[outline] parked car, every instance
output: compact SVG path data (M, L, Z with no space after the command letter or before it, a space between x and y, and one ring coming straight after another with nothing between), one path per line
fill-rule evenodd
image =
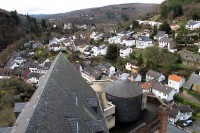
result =
M192 125L192 120L188 120L184 122L183 125L184 127Z

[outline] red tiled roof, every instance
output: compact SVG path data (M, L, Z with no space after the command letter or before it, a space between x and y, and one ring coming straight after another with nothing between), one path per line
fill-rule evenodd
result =
M143 89L148 90L152 88L152 85L148 82L146 82L139 85L143 88Z
M182 77L177 75L171 74L173 75L170 75L168 79L171 80L178 82L180 82L182 79Z

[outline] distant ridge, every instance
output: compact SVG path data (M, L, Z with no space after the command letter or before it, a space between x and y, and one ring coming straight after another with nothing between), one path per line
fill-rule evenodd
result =
M111 5L100 7L77 10L69 12L56 14L42 14L30 15L38 18L55 19L59 21L66 22L85 23L89 22L100 23L112 23L118 21L123 21L123 18L129 17L131 18L141 16L145 14L153 11L159 7L159 4L155 4L137 3L130 3L128 4L121 4Z

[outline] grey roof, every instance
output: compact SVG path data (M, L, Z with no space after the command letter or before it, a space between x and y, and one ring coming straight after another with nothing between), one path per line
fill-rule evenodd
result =
M76 71L75 69L65 57L61 52L57 57L54 63L52 64L50 69L42 80L29 102L25 107L23 112L21 113L16 122L12 131L12 133L33 133L37 132L44 133L72 133L77 131L77 130L81 133L90 133L95 132L90 129L90 125L87 123L91 121L94 122L94 127L96 121L103 121L98 125L103 127L101 132L108 132L108 131L103 115L101 106L97 94ZM97 98L97 111L94 111L93 107L88 103L89 98ZM73 117L75 119L69 119ZM70 92L75 92L73 94Z
M138 61L136 60L132 60L127 62L134 66L137 66Z
M160 83L156 83L153 87L152 89L156 90L165 94L168 94L173 91L173 88L166 86Z
M28 76L30 78L35 77L39 79L42 75L39 73L35 72L31 72Z
M160 73L152 70L150 70L145 74L147 75L151 77L152 77L157 80L159 77L163 75L163 74Z
M191 88L193 84L200 85L200 75L196 74L192 73L194 74L191 74L191 75L184 85L185 88L190 89Z
M93 77L97 80L99 80L99 79L101 76L103 72L101 70L97 69L96 70L95 69L91 75Z
M162 37L165 36L166 32L167 31L160 31L156 34L156 38Z
M108 62L107 61L104 65L108 70L111 66L112 68L112 64Z
M12 131L13 127L3 127L1 128L0 129L0 133L11 133L11 129Z
M28 102L17 102L16 104L15 102L14 112L22 112L27 103Z
M187 132L186 131L175 126L170 124L168 124L167 131L167 133L189 133Z
M179 112L179 109L173 107L170 111L169 113L169 117L172 118L174 118L174 120L177 116Z
M92 67L90 66L88 66L81 71L89 76L96 70Z
M152 41L149 37L145 36L141 36L140 39L140 40L145 42L148 41Z
M182 105L178 106L178 110L179 109L181 113L192 112L194 111L189 107L191 106L187 105L181 104Z
M107 86L106 86L105 90L107 94L118 97L125 98L129 98L141 95L142 93L142 88L138 85L137 84L130 81L126 79L127 80L118 79L118 80L112 83L111 83Z
M160 42L170 43L174 41L173 38L164 37L160 39Z

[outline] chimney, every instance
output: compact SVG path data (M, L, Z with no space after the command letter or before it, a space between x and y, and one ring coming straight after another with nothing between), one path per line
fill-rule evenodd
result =
M169 111L170 111L169 107L166 106L168 105L161 105L158 110L158 118L160 122L160 133L167 133L168 119L169 115Z

